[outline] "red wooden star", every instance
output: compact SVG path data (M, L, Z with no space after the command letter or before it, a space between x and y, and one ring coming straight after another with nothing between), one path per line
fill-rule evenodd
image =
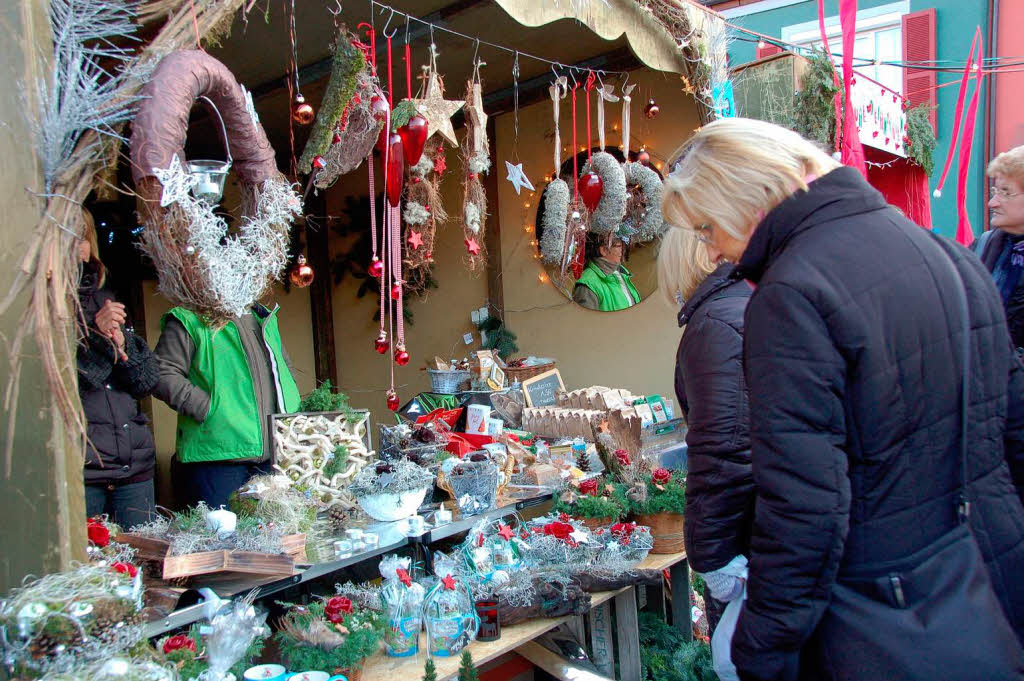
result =
M468 252L473 255L480 255L480 246L474 238L470 238L465 240L465 244Z
M513 537L515 533L510 526L500 523L498 535L507 541L510 541Z
M411 229L407 240L410 246L414 249L418 249L423 246L422 234Z
M455 591L456 583L453 577L449 574L441 580L445 590L450 590Z
M412 579L410 575L406 570L402 568L397 568L396 573L399 579L404 585L408 587L412 585Z

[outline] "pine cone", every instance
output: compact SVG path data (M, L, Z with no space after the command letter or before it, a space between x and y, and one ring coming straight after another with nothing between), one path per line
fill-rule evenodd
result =
M589 456L587 452L583 451L578 454L576 458L576 468L585 473L591 472Z
M342 528L351 520L352 514L350 510L345 508L340 505L335 505L330 507L327 513L329 519L335 527Z

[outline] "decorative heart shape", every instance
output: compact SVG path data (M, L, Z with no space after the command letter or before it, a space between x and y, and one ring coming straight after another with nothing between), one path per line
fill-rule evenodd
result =
M386 191L388 201L391 206L398 206L401 197L404 175L404 159L402 137L396 133L392 133L389 137L388 145Z
M417 164L421 158L425 143L428 137L428 122L422 115L416 114L411 117L407 123L397 130L402 139L405 163L408 168Z
M584 174L580 179L579 184L579 191L584 203L590 211L594 211L601 199L603 194L603 181L600 176L595 173L592 172Z

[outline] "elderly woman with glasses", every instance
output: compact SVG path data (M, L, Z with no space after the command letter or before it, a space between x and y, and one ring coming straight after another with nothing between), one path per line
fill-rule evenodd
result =
M1024 661L1019 639L1024 632L1024 444L1024 369L1015 361L998 295L986 270L967 251L903 218L855 169L844 167L796 133L765 122L726 117L704 126L681 148L679 168L666 180L662 211L672 229L695 229L715 260L736 263L735 274L756 286L745 313L743 360L749 394L751 457L756 499L749 553L747 593L730 646L740 679L1020 679ZM969 388L962 431L961 397L963 326L970 321ZM957 302L966 289L969 321ZM960 442L969 443L966 470Z
M1024 279L1021 275L1024 271L1024 146L1019 146L997 156L988 166L987 173L993 180L993 187L988 205L991 211L991 230L983 234L972 247L991 273L1001 296L1012 342L1016 348L1024 348Z

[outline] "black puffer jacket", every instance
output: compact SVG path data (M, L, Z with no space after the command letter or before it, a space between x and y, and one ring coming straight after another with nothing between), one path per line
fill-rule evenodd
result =
M155 444L145 414L139 410L138 399L150 394L159 380L159 364L142 338L125 330L125 350L129 360L115 359L112 343L95 330L95 317L107 300L113 300L112 293L96 285L96 271L87 266L82 279L79 294L86 329L77 349L79 390L87 423L88 444L84 474L86 484L124 484L144 481L152 478L155 465Z
M1020 494L1024 486L1024 372L1010 347L1001 302L988 273L974 255L904 219L852 169L840 167L769 212L753 234L736 272L758 284L747 308L744 361L750 395L752 460L757 493L747 598L733 641L733 660L744 679L778 679L810 641L829 603L831 585L852 567L904 559L957 526L956 499L959 489L959 317L955 302L957 282L940 247L953 256L967 289L973 335L969 414L971 526L981 548L998 598L1019 637L1024 633L1024 515ZM804 678L828 678L801 665Z
M708 572L722 568L735 556L748 553L753 511L754 492L750 461L749 418L748 396L742 367L743 319L752 288L745 282L729 278L734 268L727 264L717 268L690 297L678 315L679 324L686 327L677 352L675 387L677 398L687 419L688 460L685 535L688 562L697 572Z
M1020 282L1010 295L1004 306L1007 319L1008 330L1012 341L1017 348L1024 348L1024 282ZM1008 239L1018 240L1022 237L1012 235L1000 229L995 229L985 241L984 246L978 254L988 270L992 273Z

